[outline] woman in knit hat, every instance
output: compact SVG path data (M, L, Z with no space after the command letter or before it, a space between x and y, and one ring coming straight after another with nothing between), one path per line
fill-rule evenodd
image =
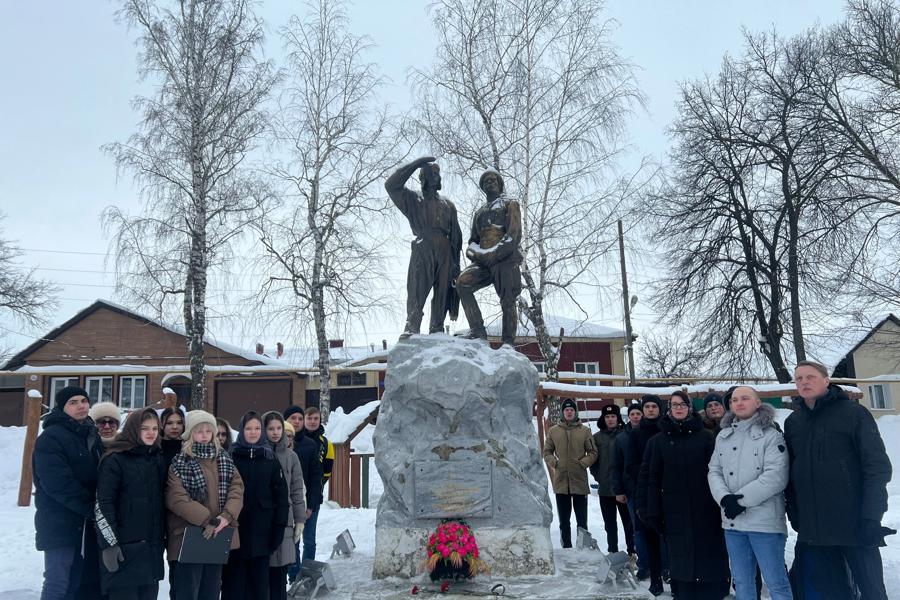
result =
M235 527L230 548L232 553L241 545L237 519L243 507L244 486L241 476L228 453L224 452L215 437L216 421L214 416L200 409L187 412L183 447L173 460L169 470L166 497L166 506L168 510L168 557L179 556L186 526L202 527L204 537L211 538L226 527ZM217 564L192 564L176 562L174 572L175 599L180 600L218 600L222 577L222 566Z
M116 437L121 421L121 414L119 408L114 403L108 402L100 402L93 405L88 414L96 427L102 443L106 448Z
M153 600L157 598L159 582L163 577L163 553L165 534L164 485L166 476L159 444L159 421L155 409L146 408L129 416L123 429L108 446L99 466L95 513L98 538L101 550L101 590L112 600Z
M720 424L726 412L725 405L722 396L712 391L704 397L704 410L701 416L705 428L711 431L715 436L722 430Z
M233 445L231 455L244 483L244 508L241 518L241 546L239 550L231 553L223 573L222 600L265 599L269 594L269 564L271 555L280 547L285 536L289 513L288 486L277 458L265 436L262 420L258 413L251 411L242 416L237 440Z
M286 422L281 414L275 411L263 414L263 423L267 438L281 466L288 488L288 498L290 506L284 539L279 547L272 555L270 560L269 579L270 589L269 600L286 600L287 568L296 562L296 544L301 539L306 515L306 492L299 458L287 445L286 429L293 426Z

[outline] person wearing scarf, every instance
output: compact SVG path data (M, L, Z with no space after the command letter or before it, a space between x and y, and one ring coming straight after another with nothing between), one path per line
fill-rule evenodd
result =
M244 483L229 454L223 451L216 439L216 421L214 416L200 409L187 412L181 452L174 457L168 473L166 496L166 507L168 511L168 557L179 556L186 526L204 527L204 536L211 538L227 526L235 528L231 544L231 554L240 546L240 527L237 519L243 510ZM222 577L222 565L177 563L174 566L174 587L176 600L218 600Z
M712 495L707 478L707 468L715 446L713 434L705 428L699 415L693 411L691 400L685 392L678 390L671 395L668 413L659 419L660 433L649 440L645 453L647 480L645 524L664 538L667 545L672 593L680 600L720 600L728 595L730 574L719 508Z
M269 599L269 564L271 555L280 547L285 535L289 515L288 485L276 456L264 434L262 419L257 412L250 411L241 418L238 437L231 449L231 456L244 484L243 509L239 530L241 535L241 547L230 554L228 562L223 571L222 600Z
M165 534L164 486L165 472L159 444L160 423L156 413L151 407L129 415L122 430L107 447L99 465L95 509L97 535L101 553L100 581L102 592L112 600L153 600L157 598L159 582L164 576L163 553Z
M271 411L263 414L263 423L266 437L280 464L288 486L290 509L284 538L280 546L270 557L269 580L270 585L269 600L287 600L287 569L296 562L296 544L301 539L306 517L306 492L301 464L297 455L288 445L288 429L290 425L278 411Z

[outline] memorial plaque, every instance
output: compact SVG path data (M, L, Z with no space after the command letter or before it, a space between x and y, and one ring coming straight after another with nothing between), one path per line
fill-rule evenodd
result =
M488 459L469 459L452 461L415 461L414 466L414 509L416 518L492 517L492 461Z

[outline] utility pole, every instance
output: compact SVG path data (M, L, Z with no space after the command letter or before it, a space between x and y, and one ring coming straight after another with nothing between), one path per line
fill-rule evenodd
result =
M625 348L628 360L628 372L630 385L635 385L635 372L633 350L633 340L630 311L631 309L631 301L629 296L626 269L624 245L624 238L622 221L618 220L617 224L619 244L622 282L623 300L626 340Z

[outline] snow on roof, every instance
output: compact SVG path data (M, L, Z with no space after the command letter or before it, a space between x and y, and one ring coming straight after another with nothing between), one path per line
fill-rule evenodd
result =
M755 384L724 382L701 383L682 386L678 385L657 387L629 386L585 386L581 385L551 382L541 382L540 387L545 392L555 392L562 396L568 393L598 392L613 395L621 395L625 397L632 397L638 395L653 394L663 396L670 395L677 390L683 390L690 394L700 394L712 391L723 393L733 386L742 386L747 385L763 395L769 393L780 394L796 389L793 383ZM860 389L854 386L842 385L840 387L849 392L861 393Z
M367 360L376 360L387 357L389 351L381 349L373 351L371 346L345 346L329 349L329 355L333 367L339 367L343 368L355 366L355 363ZM296 368L303 368L314 367L318 361L319 351L314 347L285 348L281 359L273 359L276 363Z
M220 349L248 360L262 362L266 364L278 364L275 359L264 355L260 355L235 345L220 341L216 337L207 327L204 341ZM141 314L131 309L107 300L100 299L98 301L146 320L164 329L181 336L187 336L186 332L181 328Z
M592 322L555 315L545 314L544 318L550 334L554 338L558 336L560 328L565 329L565 338L624 339L625 331ZM518 338L532 337L536 336L530 320L520 314L518 330L516 334ZM499 319L485 327L489 337L500 337L502 330L502 324ZM457 332L458 335L467 335L470 329L464 329Z
M348 414L344 413L342 407L338 407L329 414L328 422L325 426L325 434L331 443L345 443L347 439L380 405L380 400L373 400L355 409Z
M72 319L76 318L97 305L104 305L114 310L128 314L151 323L161 328L177 335L186 337L185 331L180 327L168 324L162 321L142 314L132 309L106 299L98 299L77 313ZM276 365L281 364L268 356L260 355L237 346L218 340L215 335L207 329L204 341L224 351L241 357L249 361L253 361ZM69 319L66 323L73 320Z

